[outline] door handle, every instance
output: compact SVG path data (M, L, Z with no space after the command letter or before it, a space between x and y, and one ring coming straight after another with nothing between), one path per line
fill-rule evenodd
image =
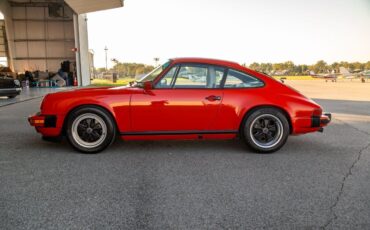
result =
M218 96L212 95L205 98L205 99L209 101L217 101L221 100L221 96Z

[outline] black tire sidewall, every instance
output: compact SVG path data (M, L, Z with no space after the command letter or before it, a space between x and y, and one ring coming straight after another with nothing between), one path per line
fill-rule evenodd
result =
M261 108L255 110L245 117L244 122L242 128L242 135L244 140L248 147L255 151L259 153L271 153L276 151L280 149L285 143L286 142L290 132L289 122L287 118L279 109L271 108ZM263 148L255 144L250 135L249 131L253 121L255 118L264 114L268 114L272 115L276 117L281 121L283 128L283 135L281 139L278 144L272 147L268 148Z
M106 148L114 142L116 135L116 129L115 124L111 115L103 109L96 107L89 106L87 107L83 107L76 109L72 111L68 118L67 123L66 130L67 138L69 142L74 148L80 152L85 153L96 153L100 152ZM107 127L107 134L104 141L98 146L93 148L87 148L80 145L75 141L72 135L72 125L74 120L81 115L87 113L92 113L96 115L97 115L103 119Z

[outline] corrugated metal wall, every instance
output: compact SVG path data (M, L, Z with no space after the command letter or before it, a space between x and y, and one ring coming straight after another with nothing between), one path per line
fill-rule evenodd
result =
M26 70L57 71L60 67L60 63L65 60L75 61L75 54L72 50L75 46L73 18L73 11L65 4L54 4L52 5L37 6L17 5L11 7L12 11L14 34L13 33L14 43L14 68L15 72L22 72Z

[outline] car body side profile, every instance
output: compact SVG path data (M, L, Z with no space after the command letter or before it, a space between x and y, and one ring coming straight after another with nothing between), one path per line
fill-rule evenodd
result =
M196 58L175 58L158 67L138 81L129 86L115 87L87 88L48 94L41 103L41 111L35 115L29 117L30 124L46 139L66 136L71 145L79 151L87 153L94 153L102 151L107 147L119 136L125 140L193 139L230 139L238 137L244 141L250 149L262 153L267 153L276 151L284 145L289 135L295 135L319 131L331 121L331 114L323 114L322 109L318 104L302 95L295 90L264 74L249 69L233 62L212 59Z

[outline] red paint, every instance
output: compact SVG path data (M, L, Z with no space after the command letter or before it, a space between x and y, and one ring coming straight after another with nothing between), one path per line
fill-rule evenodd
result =
M115 120L119 131L123 134L148 131L154 132L167 131L176 131L180 132L193 131L238 131L244 117L251 109L261 106L272 106L283 110L290 120L293 134L299 134L318 131L320 127L311 127L311 119L313 115L318 116L324 121L329 118L321 114L322 110L319 105L287 86L267 76L244 67L236 63L219 60L195 58L178 58L172 60L171 64L152 82L154 86L172 66L182 63L198 63L216 65L246 73L263 81L266 86L259 88L227 88L223 89L217 88L191 89L157 89L146 86L147 90L131 87L114 87L88 88L61 92L50 94L45 97L41 107L40 115L57 115L56 127L51 128L37 127L37 131L46 136L57 136L61 134L64 122L69 112L78 106L91 105L101 106L111 113ZM136 140L141 139L198 139L200 135L190 134L182 135L122 135L124 139ZM233 138L237 134L221 134L202 134L203 139L226 139ZM215 100L215 97L221 97L221 100ZM320 126L326 126L323 121Z

